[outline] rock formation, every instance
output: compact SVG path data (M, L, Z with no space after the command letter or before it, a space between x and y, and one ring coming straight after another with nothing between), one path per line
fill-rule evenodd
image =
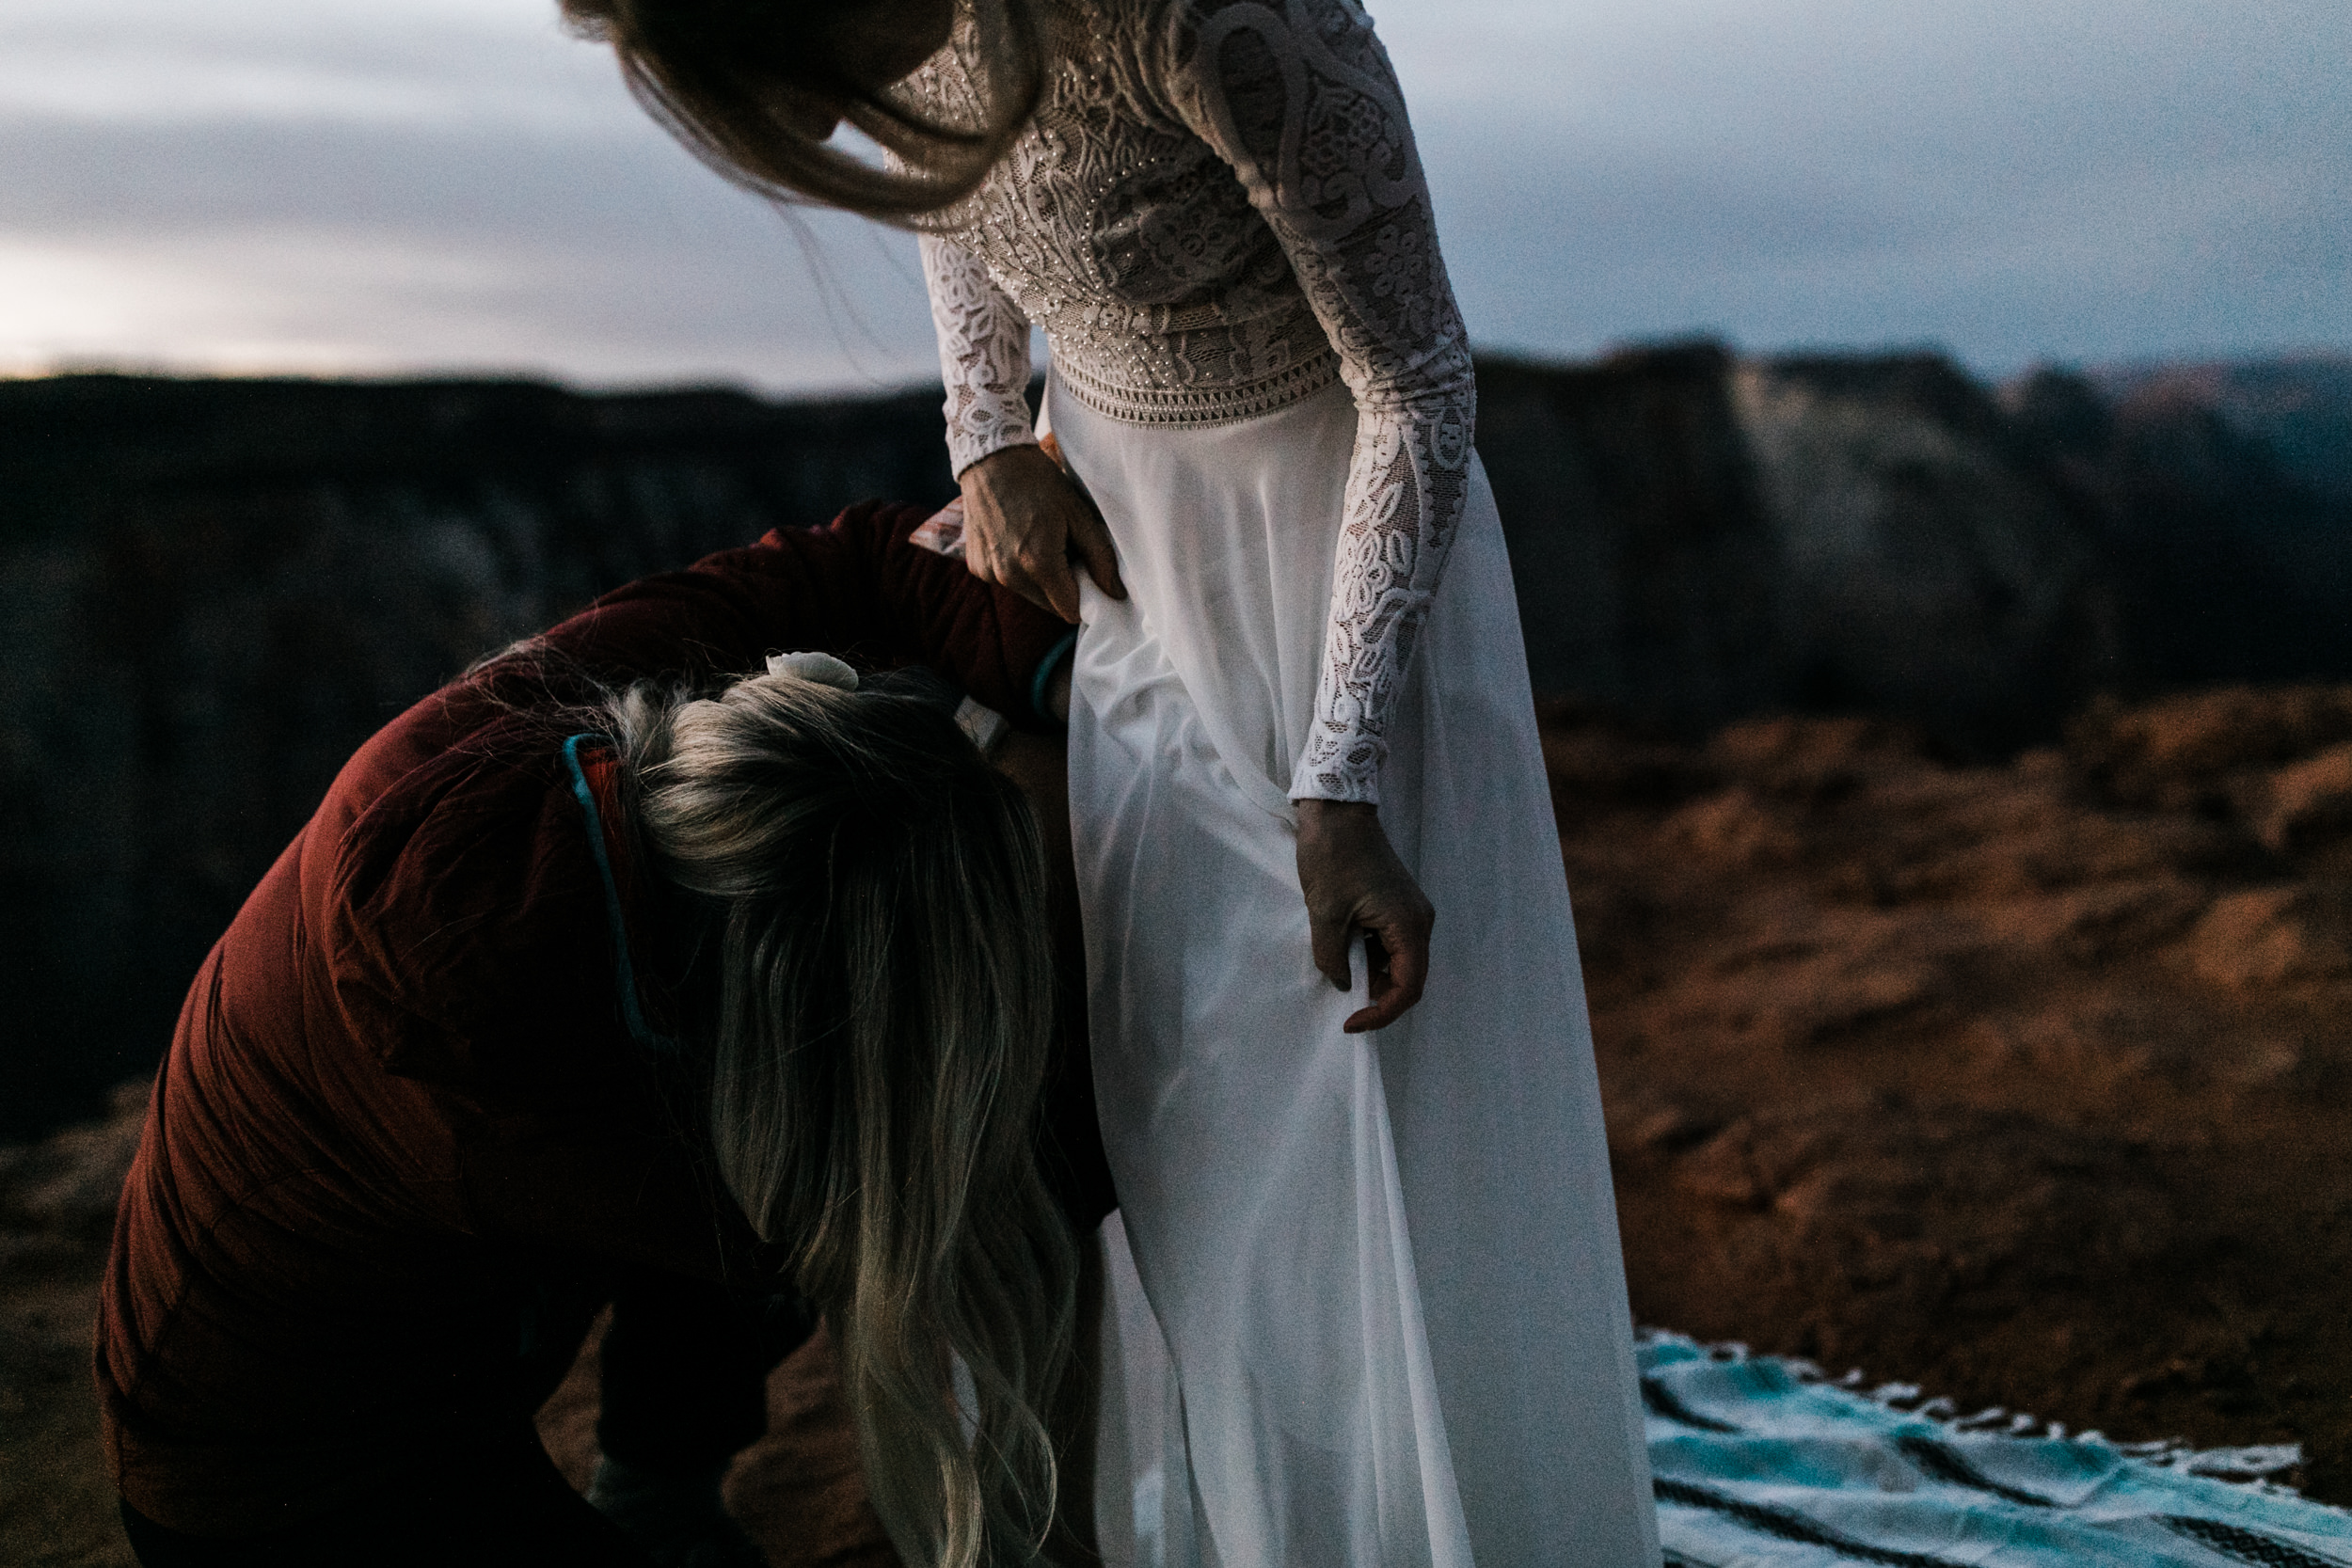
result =
M2093 692L2132 681L2125 629L2094 531L2060 492L1990 394L1936 356L1737 362L1708 344L1629 353L1581 370L1483 366L1480 441L1511 540L1531 670L1538 691L1572 693L1689 731L1757 711L1864 711L1906 719L1964 750L1999 750L2044 733Z
M2287 680L2344 673L2352 643L2352 360L2290 360L2265 364L2185 367L2094 376L2042 371L2005 389L2015 433L2098 543L2102 570L2130 631L2129 670L2141 690L2199 682Z

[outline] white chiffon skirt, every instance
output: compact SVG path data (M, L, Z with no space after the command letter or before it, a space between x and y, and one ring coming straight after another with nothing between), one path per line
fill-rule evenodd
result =
M1390 732L1380 817L1438 911L1427 991L1416 1010L1375 1037L1344 1036L1341 1022L1367 1001L1359 944L1354 993L1342 995L1312 968L1287 785L1311 714L1356 419L1343 387L1246 422L1200 428L1141 427L1091 412L1049 381L1047 420L1109 523L1130 598L1118 603L1086 583L1071 708L1071 783L1102 1127L1123 1208L1105 1227L1113 1276L1097 1516L1108 1560L1169 1568L1655 1567L1660 1563L1614 1211L1581 982L1500 523L1482 470L1471 498Z

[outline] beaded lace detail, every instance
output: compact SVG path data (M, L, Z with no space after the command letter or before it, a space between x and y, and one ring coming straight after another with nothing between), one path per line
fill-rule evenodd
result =
M1041 324L1068 392L1106 416L1146 424L1215 424L1272 411L1343 378L1359 414L1313 725L1290 785L1293 797L1374 801L1390 715L1467 498L1475 400L1469 348L1438 249L1426 187L1394 76L1368 19L1352 0L1066 0L1057 20L1063 55L1032 124L974 198L926 221L923 253L946 384L949 447L958 471L997 449L1034 438L1025 401L1029 323ZM964 52L953 43L907 85L923 113L977 120Z

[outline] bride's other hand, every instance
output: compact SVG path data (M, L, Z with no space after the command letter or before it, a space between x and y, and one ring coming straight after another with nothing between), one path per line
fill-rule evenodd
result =
M1092 506L1048 454L1035 444L1003 448L967 467L959 479L964 504L966 562L971 571L1073 623L1079 620L1079 592L1071 559L1073 553L1104 594L1117 600L1125 598L1108 531Z
M1298 800L1297 866L1310 917L1314 966L1341 990L1351 989L1351 948L1355 932L1366 932L1371 1005L1349 1016L1343 1027L1353 1035L1388 1026L1420 1001L1425 985L1434 909L1387 839L1373 804L1309 800Z

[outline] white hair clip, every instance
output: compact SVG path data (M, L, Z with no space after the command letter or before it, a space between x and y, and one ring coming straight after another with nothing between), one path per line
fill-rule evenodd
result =
M856 691L859 686L859 675L851 666L832 655L817 651L771 654L767 659L767 671L771 675L789 676L848 691Z

